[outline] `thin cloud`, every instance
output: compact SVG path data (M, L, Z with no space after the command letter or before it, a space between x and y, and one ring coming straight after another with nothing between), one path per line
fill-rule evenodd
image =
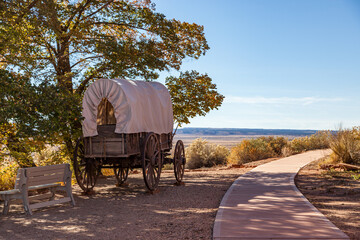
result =
M338 102L343 101L346 99L340 98L331 98L309 97L303 97L299 98L285 97L270 98L262 97L244 97L230 96L225 98L225 102L230 103L235 103L256 104L293 104L310 105L315 103L324 102Z

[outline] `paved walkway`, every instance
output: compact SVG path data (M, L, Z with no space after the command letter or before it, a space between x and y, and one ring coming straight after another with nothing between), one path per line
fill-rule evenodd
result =
M301 167L330 153L328 150L316 150L274 161L255 168L246 174L239 177L231 186L223 198L216 217L213 233L213 240L248 239L349 239L348 237L320 213L316 208L311 205L303 195L299 192L294 183L294 177Z

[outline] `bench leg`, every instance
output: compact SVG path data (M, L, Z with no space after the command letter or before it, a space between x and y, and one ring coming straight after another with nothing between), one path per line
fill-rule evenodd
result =
M28 197L24 198L26 199L23 198L23 203L24 209L26 213L26 214L31 215L32 215L32 211L31 211L28 199Z
M27 214L32 215L32 211L31 211L28 197L28 193L27 188L26 189L24 185L21 192L21 198L23 202L24 209Z
M73 196L71 193L70 197L72 206L75 206L75 201Z
M6 215L7 215L8 212L10 207L10 201L9 197L5 196L4 203L3 214Z
M32 212L29 206L29 204L25 204L24 202L24 210L26 214L31 215L32 215Z
M71 178L67 179L65 187L66 191L68 197L70 197L72 206L75 206L75 201L72 193L71 182Z
M55 188L50 188L51 194L52 194L49 200L52 201L50 200L54 200L55 196L55 190L56 192Z

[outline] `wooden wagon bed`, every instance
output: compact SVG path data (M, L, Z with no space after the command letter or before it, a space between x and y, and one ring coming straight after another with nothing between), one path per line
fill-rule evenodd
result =
M121 134L115 133L115 125L114 124L110 125L104 125L98 126L98 135L93 137L84 137L85 153L85 157L90 158L125 158L134 155L140 154L141 150L140 148L142 141L146 138L147 133L135 133L127 134L123 133ZM160 142L160 147L162 151L170 151L172 144L172 137L171 133L166 134L159 134Z

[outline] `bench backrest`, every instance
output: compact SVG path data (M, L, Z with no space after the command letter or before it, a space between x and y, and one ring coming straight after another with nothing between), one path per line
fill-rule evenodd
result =
M25 168L19 169L17 177L16 184L15 188L19 188L25 180L27 187L47 184L51 184L59 182L65 182L67 178L71 177L71 173L69 164L60 164L58 165L54 165L37 167Z

